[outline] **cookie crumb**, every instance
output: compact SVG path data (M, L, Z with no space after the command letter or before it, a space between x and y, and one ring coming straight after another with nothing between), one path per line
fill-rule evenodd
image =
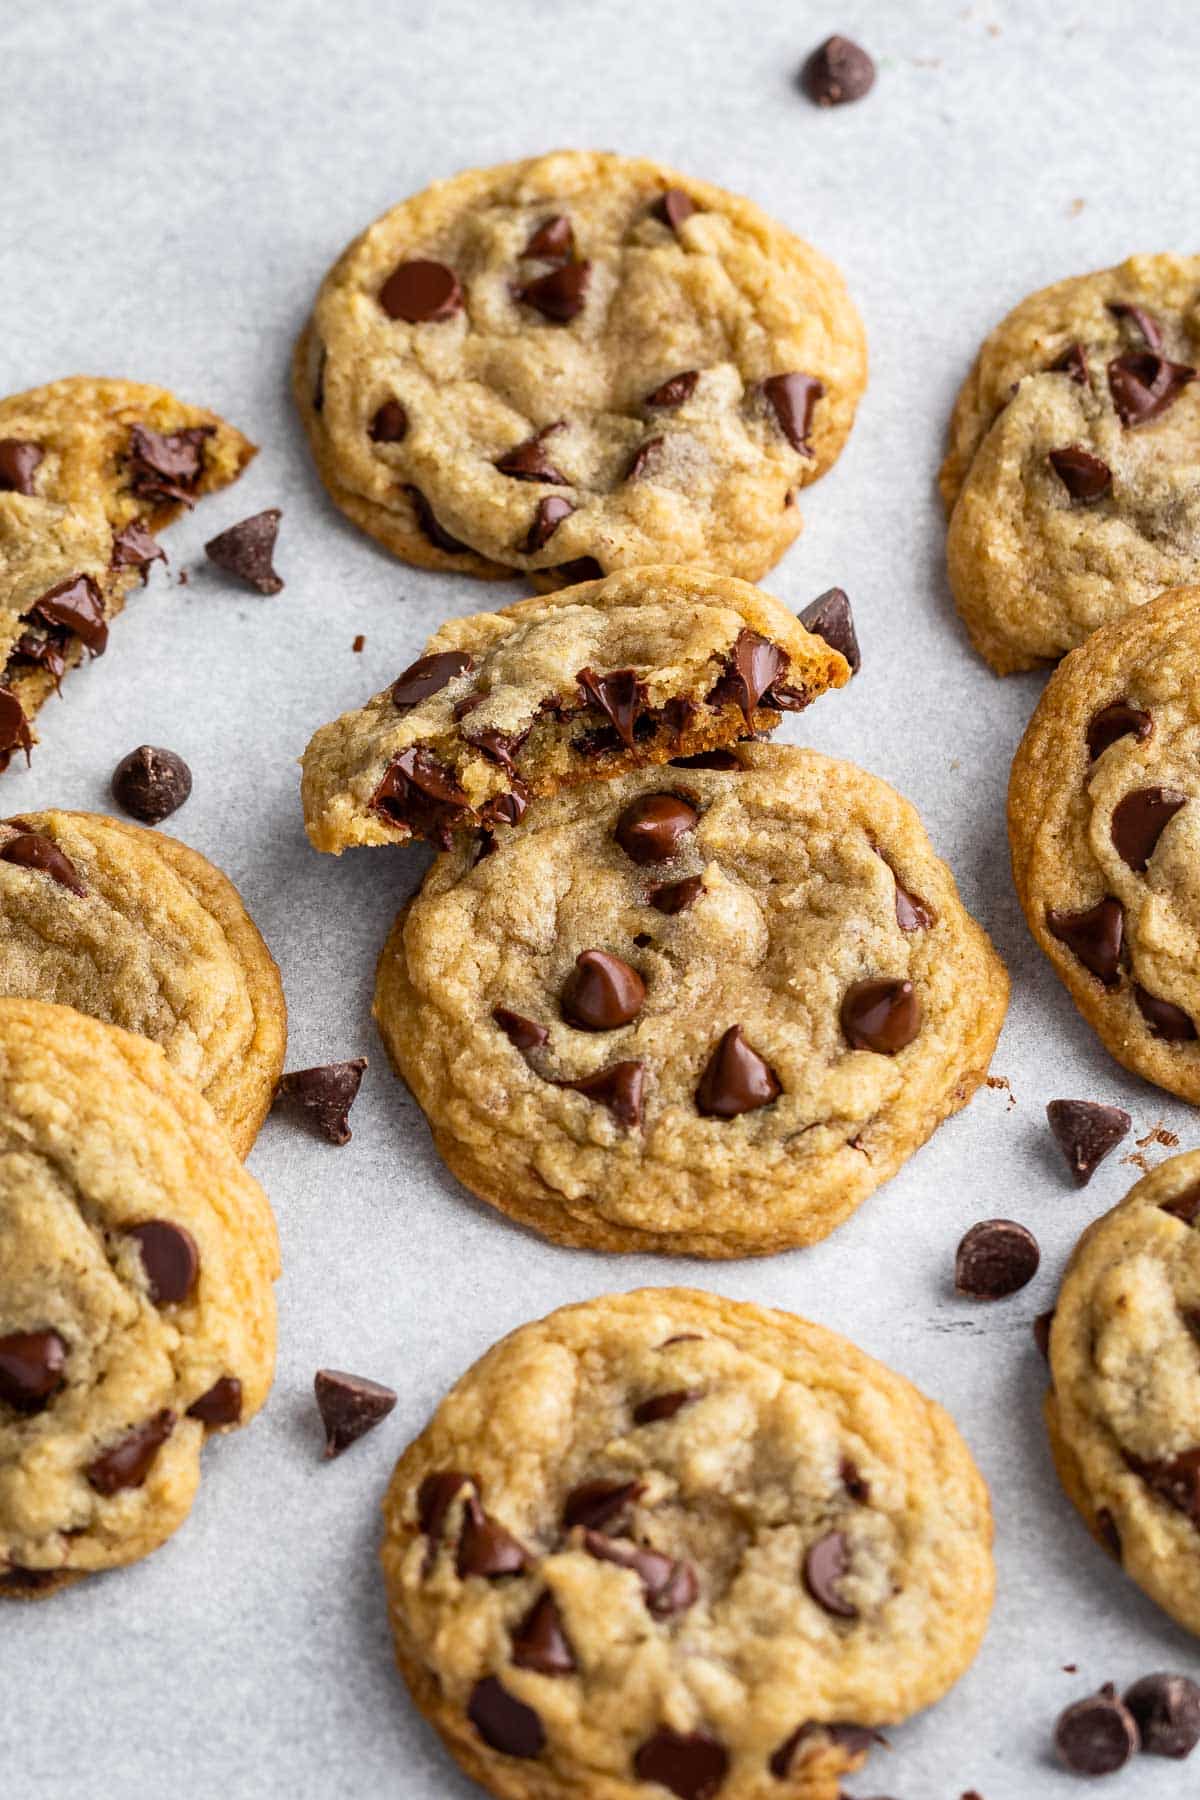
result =
M1068 217L1078 217L1085 208L1086 202L1083 198L1078 197L1071 200L1066 210Z
M1150 1130L1145 1137L1135 1140L1139 1149L1144 1149L1153 1144L1160 1144L1167 1148L1177 1148L1180 1141L1178 1135L1165 1128L1160 1120Z

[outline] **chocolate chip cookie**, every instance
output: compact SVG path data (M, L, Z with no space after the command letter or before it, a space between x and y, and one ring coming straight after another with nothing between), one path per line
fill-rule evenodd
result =
M1200 1634L1200 1151L1164 1161L1135 1185L1125 1199L1086 1230L1067 1268L1048 1337L1052 1388L1046 1405L1054 1458L1065 1489L1094 1534L1147 1593L1185 1628Z
M985 1485L948 1414L912 1386L837 1335L788 1314L677 1287L601 1297L522 1327L491 1349L458 1383L399 1462L384 1504L383 1564L399 1665L416 1701L468 1774L505 1800L651 1800L665 1791L687 1800L836 1800L840 1775L860 1767L878 1729L936 1701L971 1663L986 1626L993 1590L990 1513Z
M454 177L395 207L356 239L326 277L294 358L295 393L322 478L337 504L362 528L407 562L492 577L524 569L552 588L635 564L678 561L757 580L802 529L794 493L833 464L848 434L867 373L863 328L836 267L748 201L644 159L566 151Z
M197 1488L201 1449L208 1433L246 1423L264 1403L274 1372L275 1317L272 1282L279 1271L275 1227L266 1197L240 1164L207 1102L170 1068L158 1046L61 1006L0 998L0 1567L0 1596L32 1599L87 1574L134 1561L160 1546L185 1519Z
M1193 1102L1200 1102L1200 968L1196 962L1200 928L1200 687L1200 586L1170 591L1100 630L1065 660L1048 685L1014 760L1009 795L1009 832L1015 884L1031 930L1080 1009L1114 1056L1126 1067Z
M46 811L0 822L0 995L57 1001L157 1041L175 1070L196 1084L229 1130L239 1155L247 1155L269 1106L286 1054L286 1009L278 969L232 883L200 854L166 835L88 813Z
M346 846L426 837L448 848L456 832L518 822L532 796L720 746L738 737L775 728L782 710L800 710L827 687L843 685L850 668L838 652L808 632L784 606L748 583L678 567L659 566L627 571L490 613L451 620L432 637L421 657L364 707L320 728L305 751L302 795L308 836L318 849L340 853Z
M34 742L32 717L69 667L105 652L110 622L122 608L129 589L163 553L153 534L202 495L234 481L256 451L241 433L209 411L186 405L163 389L125 381L76 376L0 400L0 769Z
M1137 256L1112 269L1059 282L1021 302L987 339L956 403L940 485L950 517L947 559L955 598L976 646L1001 675L1057 659L1097 628L1141 605L1166 587L1200 579L1200 256Z
M984 934L962 908L951 874L935 855L913 809L885 784L859 769L795 747L750 743L533 802L520 828L500 828L485 855L465 844L440 857L393 929L378 966L375 1011L388 1051L428 1116L439 1152L474 1193L555 1240L594 1248L732 1256L770 1252L823 1238L903 1162L983 1080L1006 1007L1007 976Z

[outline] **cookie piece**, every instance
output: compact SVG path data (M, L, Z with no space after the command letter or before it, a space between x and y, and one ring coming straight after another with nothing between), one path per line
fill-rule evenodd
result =
M1014 760L1007 807L1014 881L1031 930L1080 1010L1113 1055L1126 1067L1192 1102L1200 1101L1200 969L1195 958L1200 921L1200 793L1195 748L1200 710L1195 675L1200 648L1200 587L1170 591L1099 631L1065 660L1048 684Z
M422 657L365 706L318 730L304 755L302 789L306 828L314 847L338 854L348 845L428 837L448 848L456 831L519 820L530 797L723 744L777 726L781 709L799 710L825 689L850 679L845 658L803 627L784 606L748 583L678 567L663 566L625 572L516 604L502 611L449 620L428 643Z
M325 278L294 358L294 388L321 477L341 510L396 555L418 565L495 578L521 568L552 588L585 578L569 567L586 558L591 576L636 564L677 561L757 580L802 529L793 493L833 464L848 434L867 373L862 325L835 266L747 201L643 159L564 151L444 180L392 209L352 243Z
M243 435L210 411L186 405L161 388L118 380L74 376L0 401L0 768L35 740L30 720L69 667L106 649L109 622L122 609L127 591L163 555L152 535L198 497L232 483L256 452Z
M975 646L1001 675L1056 660L1100 626L1138 607L1166 587L1200 579L1200 257L1137 256L1114 268L1060 282L1022 301L987 339L956 403L940 485L950 518L947 549L951 586Z
M670 1793L735 1800L835 1800L839 1776L861 1766L874 1731L938 1700L973 1660L992 1599L991 1520L985 1485L949 1416L910 1384L837 1335L788 1314L687 1289L661 1288L609 1296L561 1309L501 1340L461 1379L399 1462L384 1503L383 1565L399 1665L415 1699L469 1775L506 1800L582 1795L619 1800Z
M279 1272L275 1225L266 1197L239 1163L220 1124L203 1098L171 1069L158 1046L61 1006L0 998L0 1107L4 1144L0 1160L0 1596L32 1599L83 1575L134 1561L163 1544L191 1510L205 1435L250 1420L266 1399L274 1372L275 1310L271 1284Z
M270 1107L286 1050L286 1007L278 969L231 881L200 854L169 836L94 814L50 810L0 822L0 996L51 999L159 1042L174 1070L195 1083L228 1129L239 1155L246 1156Z
M1200 1152L1188 1152L1160 1164L1082 1235L1066 1270L1050 1330L1049 1358L1052 1381L1046 1414L1055 1461L1063 1486L1098 1540L1153 1599L1183 1627L1200 1634Z
M394 1063L427 1114L439 1152L471 1191L553 1239L586 1247L726 1257L769 1252L822 1239L896 1169L983 1080L1006 1007L1007 976L984 934L965 912L913 809L879 779L808 750L753 742L692 765L640 771L533 803L519 829L498 832L489 856L464 845L439 858L393 929L379 964L374 1012Z

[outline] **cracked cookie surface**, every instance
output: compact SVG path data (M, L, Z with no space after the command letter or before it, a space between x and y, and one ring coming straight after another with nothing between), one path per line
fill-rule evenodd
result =
M198 1484L201 1447L208 1432L247 1422L262 1405L272 1382L275 1339L273 1281L279 1270L275 1225L265 1194L242 1167L216 1117L194 1088L171 1070L158 1046L61 1006L0 998L0 1596L33 1599L83 1575L134 1561L160 1546L187 1516Z
M986 340L957 400L940 485L950 519L947 552L954 597L977 648L1001 675L1058 659L1095 629L1143 604L1165 588L1200 578L1200 257L1136 256L1114 268L1058 282L1020 303Z
M407 562L487 576L527 570L553 588L582 578L562 568L588 558L594 575L637 563L684 562L757 580L802 529L793 494L837 459L867 377L862 325L835 266L747 201L643 159L565 151L444 180L389 211L353 242L326 277L295 356L295 393L322 478L337 504L362 528Z
M1200 929L1200 697L1194 677L1200 655L1200 586L1170 591L1100 630L1067 657L1050 680L1014 759L1009 795L1009 833L1015 884L1031 930L1078 1007L1113 1055L1126 1067L1193 1102L1200 1101L1200 978L1195 951Z
M458 1383L399 1462L385 1501L383 1563L399 1665L416 1700L467 1772L506 1800L631 1800L668 1791L689 1800L835 1800L841 1774L859 1767L877 1729L938 1700L970 1663L985 1629L993 1589L987 1490L950 1417L911 1385L836 1335L786 1313L670 1287L602 1297L522 1327L492 1348Z
M968 915L912 808L887 785L854 766L785 745L748 744L714 753L720 767L662 766L534 802L520 826L499 831L488 855L466 845L440 857L395 925L379 963L374 1010L392 1059L427 1114L438 1149L465 1185L503 1211L560 1241L597 1248L734 1256L769 1252L823 1238L904 1161L983 1079L1007 1005L1007 975L985 935Z
M278 969L232 883L199 853L164 834L85 812L31 812L0 824L0 996L34 998L64 1004L160 1043L175 1071L195 1083L228 1129L239 1155L246 1156L269 1109L286 1049L286 1009Z
M420 659L364 707L320 728L304 753L302 791L306 828L316 848L337 853L349 845L429 837L447 847L456 831L518 821L530 797L720 745L779 724L779 709L798 710L827 687L844 685L850 670L841 655L805 629L785 606L745 582L682 568L648 566L489 613L450 620L430 639Z

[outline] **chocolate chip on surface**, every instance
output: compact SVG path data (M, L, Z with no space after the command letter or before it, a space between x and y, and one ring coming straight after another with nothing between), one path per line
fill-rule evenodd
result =
M1182 1008L1171 1002L1153 995L1139 984L1133 984L1133 998L1152 1036L1164 1042L1187 1042L1197 1038L1197 1026L1189 1014Z
M494 467L501 473L512 479L556 485L571 485L569 478L560 472L548 456L544 442L547 432L539 432L534 436L524 440L495 460Z
M468 653L462 651L433 652L420 658L400 674L392 684L391 693L393 703L397 708L408 709L438 693L454 679L471 669L474 661Z
M635 726L645 704L646 687L633 669L616 670L603 675L590 668L583 668L576 677L579 688L587 704L599 710L608 720L627 750L635 747Z
M643 1493L645 1484L636 1480L618 1481L596 1479L576 1485L567 1495L563 1510L563 1523L567 1530L578 1525L597 1531L619 1518Z
M753 729L753 715L761 699L768 707L773 704L769 691L773 683L787 672L790 658L778 646L747 628L742 628L726 657L727 671L708 696L712 702L719 704L730 699L741 709L748 733Z
M701 1397L701 1389L681 1389L652 1396L634 1406L632 1413L633 1424L639 1426L671 1419L681 1410Z
M651 466L664 442L662 435L646 440L638 446L631 459L625 473L625 481L635 482L646 477L647 471Z
M823 109L857 101L869 92L875 81L875 65L869 54L852 40L840 35L833 35L815 49L806 61L801 72L801 85L810 99Z
M831 1616L849 1619L858 1618L858 1609L840 1593L840 1584L849 1570L849 1550L845 1534L832 1530L820 1537L806 1549L803 1561L803 1576L806 1587L814 1600Z
M63 1383L67 1347L61 1336L52 1329L13 1332L0 1337L0 1401L23 1413L41 1412Z
M398 1397L394 1390L367 1378L336 1369L319 1369L314 1378L314 1392L326 1437L324 1456L328 1460L340 1456L347 1448L378 1425L394 1408Z
M297 1102L311 1118L320 1134L331 1143L342 1147L352 1139L348 1116L359 1091L363 1075L368 1065L366 1058L356 1058L286 1073L279 1082L277 1094Z
M552 1593L544 1591L514 1628L510 1640L512 1661L518 1666L546 1675L571 1674L578 1665L564 1627L560 1610Z
M609 1031L628 1024L640 1011L645 999L646 987L642 977L622 959L601 950L589 950L580 953L562 989L560 999L564 1018L577 1028L589 1031Z
M1109 362L1107 372L1110 391L1116 411L1123 426L1132 429L1148 423L1160 416L1178 397L1184 387L1196 379L1197 371L1193 367L1173 362L1151 351L1126 353Z
M523 1546L503 1525L485 1511L475 1494L471 1493L467 1498L456 1558L457 1573L461 1580L475 1575L487 1579L496 1579L522 1573L528 1565L528 1556Z
M1132 733L1140 742L1149 737L1154 729L1151 714L1138 708L1126 699L1121 699L1104 706L1093 715L1087 729L1086 738L1090 756L1093 761L1120 738Z
M194 1237L183 1227L168 1220L154 1219L130 1228L126 1234L137 1243L151 1301L157 1306L181 1303L192 1292L200 1271L200 1253Z
M1140 1748L1139 1730L1136 1721L1111 1684L1106 1684L1098 1693L1067 1707L1059 1717L1055 1730L1055 1743L1060 1759L1069 1770L1082 1775L1099 1776L1112 1773L1124 1766Z
M1188 1757L1200 1741L1200 1686L1187 1676L1168 1673L1153 1673L1135 1682L1124 1694L1124 1703L1138 1727L1142 1752L1177 1759Z
M1130 792L1114 807L1111 823L1112 842L1124 861L1136 872L1145 872L1162 832L1173 817L1187 803L1187 796L1177 790L1161 787L1147 787Z
M668 791L641 795L623 809L617 821L614 834L617 841L635 864L642 866L670 859L679 849L683 838L696 828L700 815L696 808L680 795Z
M536 1711L510 1693L495 1676L488 1676L475 1683L468 1703L467 1715L478 1734L489 1747L503 1754L524 1759L537 1758L545 1747L546 1737L544 1728Z
M382 403L371 419L368 434L372 441L378 443L397 443L403 441L407 435L409 424L408 414L403 404L393 397Z
M371 806L390 822L407 826L416 834L432 838L443 850L450 847L454 830L465 822L470 811L467 797L451 770L442 765L424 746L414 745L403 751L390 763L371 800Z
M493 1010L492 1016L494 1021L519 1051L523 1052L540 1047L547 1042L549 1035L547 1028L507 1008L498 1007Z
M45 835L35 832L22 832L0 847L0 861L49 875L55 883L79 897L86 896L87 890L73 862Z
M795 450L806 457L812 454L808 437L815 405L825 394L825 384L818 378L802 372L789 372L771 376L762 382L762 391L784 435Z
M649 904L664 915L674 915L688 909L703 891L703 879L699 876L685 878L677 882L660 884L650 888L646 896Z
M969 1229L958 1245L955 1262L955 1287L959 1294L976 1300L994 1300L1007 1297L1023 1288L1033 1277L1039 1265L1040 1253L1037 1241L1029 1230L1015 1221L997 1218L981 1221Z
M280 508L268 508L239 522L208 541L203 548L210 561L242 581L262 595L275 595L283 589L284 583L273 567L273 556L281 514Z
M225 1376L220 1378L188 1407L187 1416L192 1417L211 1427L239 1424L242 1412L242 1384L237 1377Z
M1077 1186L1085 1187L1102 1161L1130 1131L1132 1122L1130 1114L1118 1107L1093 1102L1063 1099L1050 1102L1046 1109L1048 1122L1055 1139L1062 1151Z
M698 210L695 203L684 190L677 188L670 188L663 193L652 208L653 215L677 234L682 224Z
M653 1616L660 1618L670 1617L688 1609L698 1599L699 1587L695 1572L690 1563L622 1538L611 1537L595 1531L584 1530L582 1548L594 1558L631 1571L637 1575L642 1584L646 1606Z
M204 446L215 430L214 426L190 427L174 433L161 434L137 423L131 430L129 449L131 487L135 493L148 500L175 502L191 508L204 469Z
M1067 946L1081 963L1106 986L1115 986L1119 980L1124 934L1124 914L1121 902L1112 896L1108 896L1092 908L1076 912L1046 909L1046 925L1051 935Z
M192 775L187 763L173 751L161 747L141 745L122 758L115 768L111 781L111 791L114 799L123 810L146 824L156 825L179 809L190 796L192 789Z
M107 647L108 629L101 592L94 580L88 575L74 575L48 590L29 609L29 616L35 616L52 626L61 626L78 637L92 657L102 655Z
M670 377L648 395L643 404L650 408L669 409L681 406L692 396L699 381L699 370L689 370Z
M568 216L560 214L548 218L535 228L523 250L523 256L533 259L548 261L571 261L575 253L575 238L572 224Z
M29 497L35 493L34 476L45 454L40 446L30 441L8 438L0 439L0 491L13 491Z
M834 587L821 594L799 613L799 620L805 629L821 638L844 657L853 675L858 673L861 667L861 652L855 628L851 604L844 590Z
M412 504L419 529L431 544L449 554L462 554L469 551L469 546L455 537L441 525L427 499L420 489L410 484L404 490Z
M417 259L399 263L378 292L380 305L390 318L412 324L445 320L459 311L463 303L462 291L454 271L444 264L433 260Z
M737 1023L726 1030L716 1045L700 1078L695 1095L696 1108L703 1116L730 1119L765 1106L774 1101L782 1091L782 1085L771 1066L746 1040L742 1026Z
M528 534L521 545L523 554L534 555L544 547L560 524L576 510L574 506L561 496L549 495L539 499Z
M911 981L896 978L877 977L854 982L844 996L840 1011L840 1022L843 1033L851 1048L894 1056L915 1040L921 1027L922 1013L919 999Z
M645 1072L645 1065L640 1061L624 1060L579 1079L555 1081L555 1085L578 1092L594 1102L606 1106L618 1123L631 1129L641 1125Z
M667 1726L662 1726L639 1747L634 1756L635 1771L640 1781L658 1783L682 1800L714 1800L728 1773L730 1757L720 1741L704 1730L681 1733Z
M465 1472L454 1470L439 1470L431 1473L422 1480L417 1497L417 1519L421 1532L432 1539L439 1538L450 1507L463 1488L473 1484L473 1478Z
M94 1490L103 1496L108 1497L123 1489L141 1486L162 1446L170 1436L176 1423L176 1414L168 1409L163 1409L125 1435L108 1449L97 1456L85 1469L86 1478Z
M1187 1516L1193 1524L1200 1526L1200 1447L1169 1457L1150 1459L1139 1458L1128 1451L1123 1452L1126 1464L1151 1490L1168 1504Z
M516 289L516 298L522 303L532 307L551 323L567 324L583 310L591 273L591 264L585 261L564 264Z
M1112 490L1112 471L1106 463L1077 444L1049 451L1048 460L1071 499L1086 504L1093 504L1107 495Z

